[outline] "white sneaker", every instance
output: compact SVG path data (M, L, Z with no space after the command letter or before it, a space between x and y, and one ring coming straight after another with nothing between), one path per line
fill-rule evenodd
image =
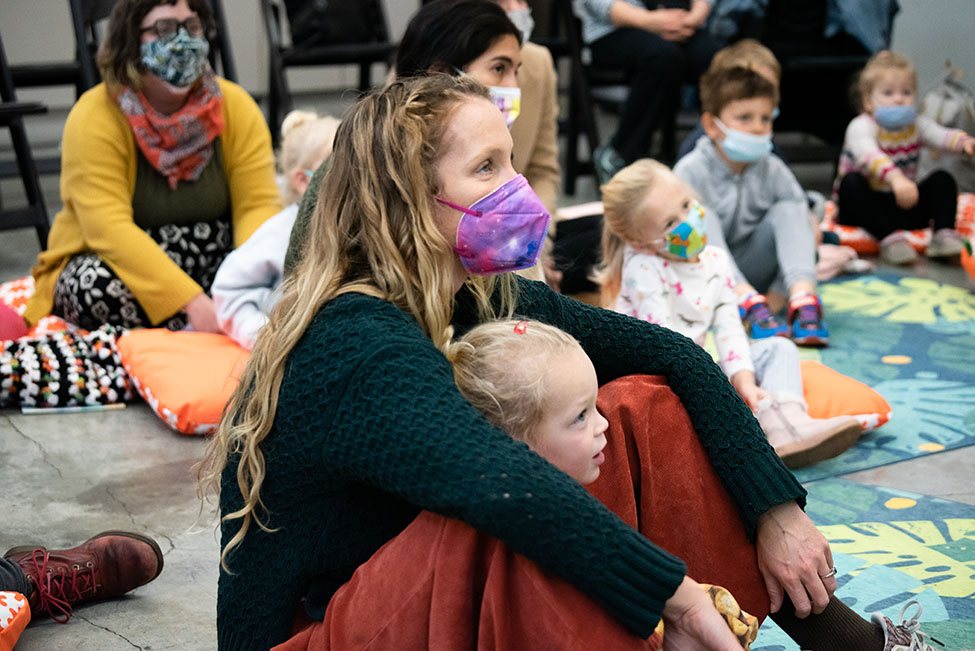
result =
M898 616L900 622L896 625L887 617L878 612L874 612L871 617L871 621L883 630L885 639L885 645L882 651L938 651L932 646L926 643L923 638L927 638L944 647L941 642L920 631L920 625L918 620L922 612L922 608L919 602L912 600L903 606ZM905 611L912 605L917 605L917 614L905 621L904 616Z
M915 261L918 257L917 253L907 240L906 234L902 231L896 231L879 242L880 251L880 256L883 260L892 265L901 265L910 263Z
M944 228L935 232L929 245L926 250L926 256L932 258L949 257L960 254L964 246L962 238L959 232L954 229Z
M773 398L761 401L756 410L755 414L770 443L788 468L797 469L840 455L854 445L862 433L862 427L859 421L851 416L842 416L826 419L816 419L808 416L806 403L800 398L783 392Z

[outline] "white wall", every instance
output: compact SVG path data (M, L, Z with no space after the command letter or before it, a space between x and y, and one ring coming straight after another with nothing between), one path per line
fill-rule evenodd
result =
M67 0L0 0L0 32L8 59L11 63L55 61L73 59L74 43ZM267 85L267 46L259 0L222 0L231 36L231 47L241 84L254 95L264 95ZM354 66L312 68L288 72L292 91L355 87L358 82L358 69ZM420 5L419 0L384 0L391 38L399 40L409 19ZM43 101L52 107L69 107L74 101L73 88L18 89L18 99ZM381 79L385 72L381 65L373 70L373 80Z
M935 81L947 57L954 65L968 69L966 84L975 89L975 0L901 0L902 10L895 22L893 48L913 59L918 68L922 91ZM67 0L0 0L0 28L8 58L12 62L64 60L74 57ZM258 0L223 0L231 34L231 44L242 85L253 94L262 95L266 89L266 66L267 48ZM356 67L298 70L288 74L293 90L354 87L357 83ZM383 0L386 7L391 37L398 41L410 16L419 6L419 0ZM22 99L38 99L52 106L69 106L73 101L72 89L25 89L19 92ZM372 75L378 80L382 73L378 66Z
M952 65L966 70L964 82L969 88L975 89L975 0L900 0L901 10L895 20L892 49L910 58L917 68L919 76L919 88L922 93L931 87L944 69L946 59L950 60Z

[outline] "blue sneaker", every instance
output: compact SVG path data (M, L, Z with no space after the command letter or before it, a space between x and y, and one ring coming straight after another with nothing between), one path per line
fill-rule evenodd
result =
M790 300L788 312L788 319L791 326L791 337L796 344L802 346L823 347L828 346L829 337L827 328L823 320L822 311L822 305L818 297L810 292L796 297Z
M769 307L765 296L761 294L754 294L739 305L739 312L747 333L754 339L759 339L776 336L789 337L789 326L780 318L772 313Z

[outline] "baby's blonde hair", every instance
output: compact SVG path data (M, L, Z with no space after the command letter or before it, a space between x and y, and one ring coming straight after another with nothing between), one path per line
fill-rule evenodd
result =
M548 399L546 383L548 363L552 358L574 349L582 350L577 340L567 333L555 327L536 321L501 320L488 322L477 326L448 346L447 355L453 366L455 381L460 391L473 406L483 413L490 423L508 432L513 438L531 444L535 442L535 431L544 413L544 406Z
M777 84L781 79L781 65L771 50L755 39L744 39L718 51L714 56L709 66L709 70L720 70L738 67L753 69L760 66L768 69L774 73Z
M892 71L902 72L909 75L916 90L917 86L917 73L912 63L905 57L889 50L883 50L871 57L859 75L858 86L860 97L861 109L865 99L870 95L883 74Z
M601 305L610 309L615 302L621 288L624 251L627 240L631 238L632 219L639 215L651 190L662 181L669 181L687 187L667 166L653 159L640 159L619 171L609 182L601 187L604 215L602 246L602 259L595 272L594 279L601 287Z
M287 114L281 125L281 144L278 156L278 169L281 176L280 189L283 201L287 205L300 200L301 195L292 185L289 180L292 172L297 169L314 171L313 166L331 154L335 136L340 120L331 116L320 117L312 111L294 110Z

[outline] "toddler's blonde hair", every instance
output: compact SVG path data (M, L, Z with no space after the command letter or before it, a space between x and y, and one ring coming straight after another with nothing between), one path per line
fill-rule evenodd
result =
M501 320L487 322L477 326L448 346L447 356L453 366L455 381L460 391L473 406L483 413L491 424L508 432L513 438L531 444L536 441L535 430L543 415L548 396L546 384L548 363L553 357L581 347L577 340L561 329L536 321Z
M757 66L767 68L775 74L777 84L781 79L782 70L781 65L771 50L755 39L743 39L718 51L714 56L709 66L709 70L720 70L738 67L748 68L754 70Z
M280 190L285 206L300 200L301 196L288 179L295 169L310 169L321 160L326 158L331 154L335 136L339 123L337 118L330 116L319 117L315 112L300 110L291 110L283 120L281 128L281 144L278 156L278 168L281 175Z
M865 98L869 96L884 73L892 71L902 72L909 75L916 91L917 85L917 73L912 63L905 57L889 50L883 50L871 57L861 72L858 79L858 87L860 98L860 107L863 108Z
M693 191L665 165L653 159L640 159L619 171L609 182L601 187L604 215L601 262L596 268L593 278L601 287L601 306L612 309L621 288L625 244L630 236L634 218L639 216L651 190L661 182L670 182L687 189L694 195Z

